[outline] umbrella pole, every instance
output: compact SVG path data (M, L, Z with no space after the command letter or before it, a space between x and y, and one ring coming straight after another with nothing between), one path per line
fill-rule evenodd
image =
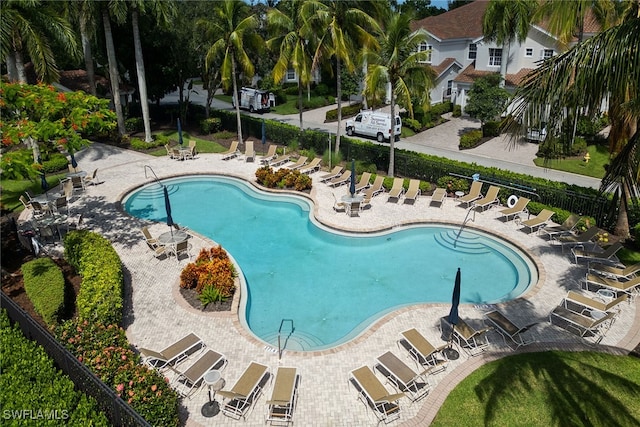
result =
M458 351L457 350L453 348L453 341L455 326L455 324L452 324L451 334L450 335L449 340L448 347L443 350L443 352L445 356L448 360L456 360L458 359L460 355Z

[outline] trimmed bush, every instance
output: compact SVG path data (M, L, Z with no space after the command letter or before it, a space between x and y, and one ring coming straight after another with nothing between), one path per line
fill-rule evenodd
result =
M206 288L211 287L215 288L221 298L227 298L232 296L235 290L234 278L237 276L234 265L230 260L225 250L219 246L209 249L202 249L194 262L187 265L181 273L180 280L180 287L187 289L195 289L198 294L201 294Z
M485 123L482 127L483 137L490 137L488 138L496 137L500 135L500 128L501 122L499 121L490 121Z
M462 113L462 109L461 105L454 105L452 115L454 117L461 117Z
M77 312L80 319L105 324L120 324L122 319L123 297L123 275L121 262L117 254L108 240L97 234L84 230L75 230L68 233L64 238L65 256L68 261L81 275L83 279L81 287L76 299Z
M403 125L407 127L415 132L419 132L422 128L422 123L421 123L417 120L407 118L403 120Z
M439 103L432 106L431 107L430 112L433 114L441 115L452 111L453 105L451 102L447 101L448 102Z
M36 312L41 315L44 321L49 325L57 323L59 316L64 310L65 282L61 269L49 258L40 258L23 264L21 267L24 279L24 285L26 293L33 304Z
M461 135L460 140L459 149L466 149L475 147L481 140L483 136L482 130L471 130Z
M218 118L208 118L200 122L201 132L204 134L210 134L218 132L222 129L222 121Z
M153 142L145 142L144 140L137 138L130 138L130 147L137 150L144 150L161 146L166 143L166 136L165 139L156 138Z
M60 153L53 153L48 160L43 161L42 166L42 171L46 173L54 173L63 170L67 170L68 160L64 155Z
M4 425L27 425L50 426L68 425L79 426L109 426L110 424L106 417L99 409L95 400L76 390L73 382L64 374L56 368L54 362L38 344L25 338L17 325L11 327L6 311L2 309L0 317L0 399L2 405ZM16 414L11 421L10 414ZM17 419L22 414L22 420ZM23 411L34 411L29 413Z
M125 128L127 132L135 133L136 132L140 132L145 129L144 128L144 123L142 118L140 117L133 117L125 120Z
M342 105L342 119L354 116L360 112L362 108L361 102L356 104L346 106ZM337 107L336 109L328 110L325 115L325 122L330 122L337 121Z

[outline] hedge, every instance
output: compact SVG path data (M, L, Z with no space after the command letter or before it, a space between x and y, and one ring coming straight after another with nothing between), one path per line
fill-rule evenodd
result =
M82 284L76 299L78 317L92 322L96 321L105 324L120 324L122 319L123 299L123 275L121 262L117 254L108 240L97 234L84 230L76 230L68 233L64 238L65 256L69 263L74 266L82 277Z
M105 414L99 411L96 401L83 393L75 390L73 382L55 367L54 362L38 344L25 338L17 325L11 327L6 311L2 310L0 314L0 400L2 404L2 417L4 426L22 426L27 425L50 426L68 425L77 426L110 426Z
M59 316L64 310L65 290L65 281L61 269L49 258L40 258L28 262L22 265L21 269L23 274L25 291L28 297L33 304L36 312L41 315L44 321L49 325L57 323Z

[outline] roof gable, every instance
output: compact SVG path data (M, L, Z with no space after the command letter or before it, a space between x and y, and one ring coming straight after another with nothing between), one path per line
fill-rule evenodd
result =
M413 24L414 29L423 28L431 34L440 40L455 39L477 39L483 37L482 24L483 15L488 5L488 0L477 0L473 2L436 16L431 16L415 22Z

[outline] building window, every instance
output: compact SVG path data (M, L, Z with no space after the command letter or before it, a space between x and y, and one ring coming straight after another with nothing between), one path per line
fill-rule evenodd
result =
M427 52L426 58L425 61L421 61L421 62L430 63L432 62L432 45L430 45L425 42L421 42L418 47L418 52Z
M295 70L291 69L288 69L287 72L286 79L287 81L291 81L296 80L296 75Z
M489 51L489 64L487 65L497 67L501 66L502 60L502 50L500 49L494 48L490 48Z
M525 57L532 57L533 55L533 48L526 48L525 51Z
M468 59L471 60L475 60L477 55L477 45L474 43L470 43L469 46Z
M448 80L447 83L446 97L451 97L452 91L453 80Z
M542 56L545 60L550 58L554 56L554 52L553 49L544 49L543 52L543 56Z

